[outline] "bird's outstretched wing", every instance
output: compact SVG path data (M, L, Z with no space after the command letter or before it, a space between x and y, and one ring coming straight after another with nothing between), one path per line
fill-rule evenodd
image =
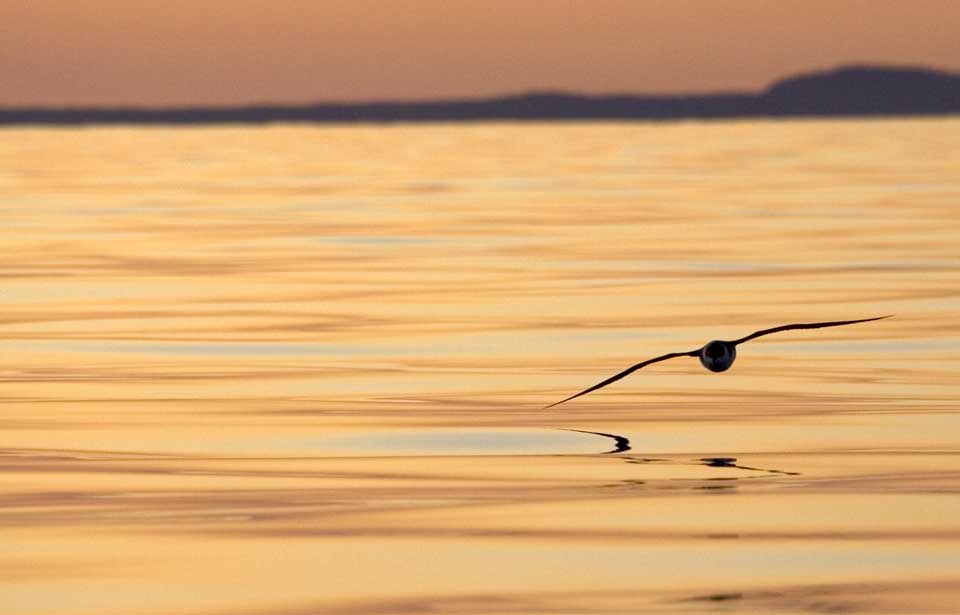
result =
M785 325L758 331L740 339L730 342L736 345L743 343L758 337L778 332L796 329L810 329L839 326L878 320L888 318L894 315L888 315L886 316L855 320L841 321Z
M549 405L543 409L547 409L591 392L610 384L650 364L678 357L687 356L698 356L699 349L687 352L673 353L667 354L636 364L617 374L589 388L567 398Z

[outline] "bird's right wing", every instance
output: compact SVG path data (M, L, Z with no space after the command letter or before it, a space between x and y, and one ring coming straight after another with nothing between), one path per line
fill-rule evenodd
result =
M634 365L619 373L589 388L567 398L549 405L543 409L547 409L591 392L610 384L648 365L659 362L678 357L687 356L698 356L699 349L687 352L675 353L666 354Z

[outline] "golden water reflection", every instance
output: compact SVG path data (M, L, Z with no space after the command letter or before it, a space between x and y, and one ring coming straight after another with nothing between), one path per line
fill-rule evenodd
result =
M960 416L957 412L960 297L959 121L913 120L687 123L4 130L0 148L2 314L0 318L0 534L0 604L4 613L593 613L790 612L953 613L960 594ZM741 347L733 370L709 375L692 358L658 364L604 389L545 412L541 408L642 359L784 323L887 315L897 317L874 323L764 337Z

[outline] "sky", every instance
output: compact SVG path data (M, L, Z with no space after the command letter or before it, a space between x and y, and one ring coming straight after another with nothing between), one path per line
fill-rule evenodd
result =
M150 0L5 0L0 11L0 106L146 105L151 106L390 100L471 97L544 90L563 90L596 93L682 93L760 89L779 77L852 63L923 65L960 72L960 2L951 0Z

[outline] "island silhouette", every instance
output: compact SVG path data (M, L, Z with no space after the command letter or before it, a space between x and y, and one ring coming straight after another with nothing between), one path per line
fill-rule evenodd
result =
M336 103L215 107L142 108L138 107L0 108L0 125L33 124L178 124L304 122L330 123L353 122L401 122L587 120L663 120L817 116L825 117L864 116L938 115L960 113L960 74L919 67L900 67L857 65L793 76L777 81L763 91L686 95L590 95L560 92L539 92L488 98L400 102Z

